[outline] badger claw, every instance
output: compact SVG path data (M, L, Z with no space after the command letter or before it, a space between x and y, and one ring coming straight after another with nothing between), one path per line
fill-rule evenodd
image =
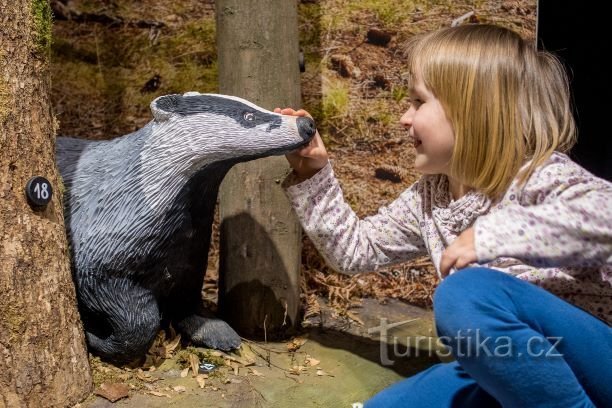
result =
M200 346L227 351L238 348L241 344L241 340L239 336L227 323L220 319L212 318L207 318L197 315L191 315L179 322L177 326L179 330L185 334L195 345Z

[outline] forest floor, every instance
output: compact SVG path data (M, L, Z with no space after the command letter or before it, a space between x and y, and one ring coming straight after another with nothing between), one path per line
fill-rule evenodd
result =
M331 272L306 236L303 241L301 294L304 313L303 335L286 343L246 343L244 355L211 355L209 351L185 348L171 332L160 337L144 366L125 369L91 360L98 392L102 383L124 384L130 397L116 403L127 406L199 406L204 397L208 406L341 406L365 399L381 388L438 359L407 359L403 368L381 366L380 343L367 334L367 329L379 325L379 316L395 316L388 321L421 319L409 336L432 336L431 301L438 279L428 258L421 258L372 273L346 276ZM412 169L413 149L398 122L407 105L407 79L404 74L402 54L406 43L413 35L447 26L463 16L463 23L483 22L504 25L531 39L535 36L536 0L420 0L303 0L299 2L300 47L304 50L306 70L302 75L302 106L312 113L333 160L334 169L348 201L359 217L375 213L378 208L391 202L420 176ZM214 1L180 0L170 3L159 0L52 0L55 16L52 74L53 88L52 99L60 134L95 139L106 139L134 131L150 121L149 102L159 95L189 91L217 92ZM217 292L218 230L215 225L203 295L211 307L215 307ZM206 378L193 376L188 369L194 358L215 360L219 367ZM93 396L82 406L103 407L107 399Z

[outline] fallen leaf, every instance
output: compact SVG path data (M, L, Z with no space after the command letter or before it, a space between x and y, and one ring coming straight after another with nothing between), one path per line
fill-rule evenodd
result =
M264 375L255 369L253 368L249 368L249 369L253 375L258 376L264 377Z
M147 393L154 396L161 397L165 397L170 398L172 397L168 394L156 391L148 391Z
M317 376L327 376L334 377L334 376L326 372L321 369L318 369L316 373Z
M193 372L193 376L197 376L199 373L199 365L200 361L198 356L190 352L189 356L189 360L191 368Z
M181 379L182 378L185 378L189 375L188 374L190 368L188 367L184 369L183 369L180 374Z
M110 401L110 402L114 402L118 400L129 396L129 388L125 384L115 383L102 383L95 391L94 393Z
M164 344L165 353L165 357L168 358L172 357L172 354L178 346L180 344L181 336L182 335L178 334L169 342Z
M364 326L366 325L364 323L355 313L348 311L347 310L346 314L350 319L358 323L359 325Z
M199 386L199 387L203 389L205 385L205 379L209 377L208 376L203 374L199 374L201 375L196 376L196 380Z
M176 386L172 388L175 392L181 393L186 391L186 387L184 386Z
M293 352L298 350L302 345L306 343L307 340L303 338L294 338L292 341L287 344L288 351Z
M293 366L289 371L290 374L299 375L300 375L302 371L306 371L307 370L306 367L299 365L297 366Z
M247 366L255 364L257 357L248 344L243 343L238 350L238 355L242 358L244 367L245 366Z
M319 364L320 362L320 361L311 357L307 357L305 360L305 365L308 366L313 367Z
M160 380L160 378L152 377L150 374L146 373L145 374L142 370L138 370L136 374L136 377L142 381L150 383L156 382L156 381Z

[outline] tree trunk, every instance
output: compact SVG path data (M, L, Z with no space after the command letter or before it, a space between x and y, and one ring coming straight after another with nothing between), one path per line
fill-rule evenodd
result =
M54 119L50 110L49 52L51 31L51 16L48 0L0 0L0 407L51 407L72 405L86 397L91 389L91 377L80 319L77 311L74 286L71 278L68 249L60 197L62 188L54 157ZM52 201L43 209L35 209L28 204L25 193L25 186L29 179L37 175L47 178L53 189Z
M236 165L226 177L220 190L220 210L221 220L219 308L224 318L237 330L247 336L259 336L278 337L294 326L298 320L299 292L299 270L301 259L301 229L279 184L290 169L284 157L274 157ZM267 109L289 106L300 107L299 59L296 0L216 0L218 58L220 92L245 98Z

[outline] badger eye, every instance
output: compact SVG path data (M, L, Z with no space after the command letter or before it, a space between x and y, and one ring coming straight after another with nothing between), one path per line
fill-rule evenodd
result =
M243 114L243 118L247 121L252 121L256 118L255 117L254 113L250 112L246 112Z

